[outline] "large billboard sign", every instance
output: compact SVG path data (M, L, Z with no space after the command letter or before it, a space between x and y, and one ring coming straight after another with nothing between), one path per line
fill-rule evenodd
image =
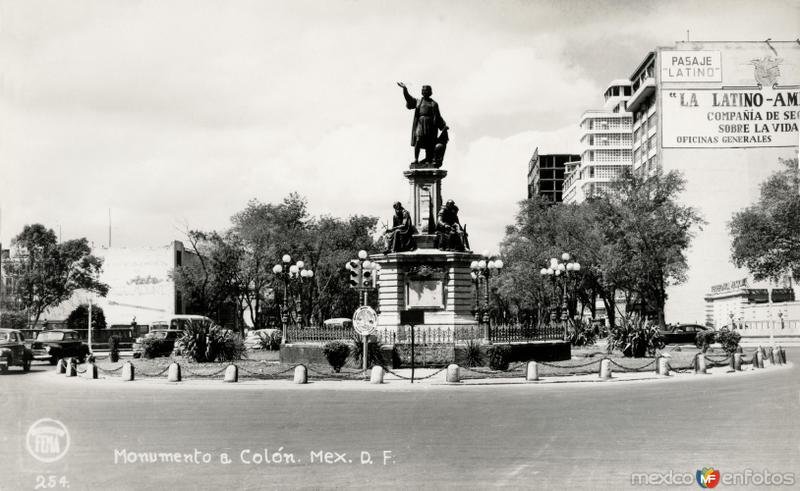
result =
M765 88L757 89L663 89L661 97L664 114L662 125L663 148L700 148L704 147L719 148L742 147L797 147L799 137L800 107L798 103L798 90Z
M662 148L730 148L797 147L800 136L798 125L800 118L798 95L800 88L800 48L796 43L736 42L698 43L679 43L687 49L665 49L660 51L659 62Z

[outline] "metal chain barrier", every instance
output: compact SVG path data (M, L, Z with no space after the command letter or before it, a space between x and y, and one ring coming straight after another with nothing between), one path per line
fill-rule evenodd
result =
M344 380L351 379L363 379L368 370L364 370L339 372L323 372L311 367L312 366L306 366L307 370L309 374L314 374L318 376L324 378Z
M513 371L482 370L477 370L474 368L461 367L462 372L473 373L477 375L477 376L462 375L461 378L464 379L487 378L494 378L498 379L503 378L516 378L523 377L524 373Z
M294 371L299 364L296 364L284 370L281 370L274 373L268 373L251 370L242 366L238 367L243 377L249 378L266 379L275 379L280 378L280 376Z
M691 363L687 366L682 366L674 367L669 361L667 364L670 370L671 371L680 372L684 372L693 371L695 368L696 364L696 360L697 359L693 358Z
M657 360L652 360L652 361L641 366L635 367L629 367L619 363L609 358L604 359L608 359L610 364L618 368L624 372L634 372L651 371L653 366L656 364Z
M121 366L111 369L105 369L99 366L97 366L99 372L103 374L113 374L122 370L123 366Z
M169 369L169 365L159 372L155 373L147 373L143 371L141 371L134 365L133 364L136 375L140 375L146 377L157 377L161 376L166 373Z
M211 373L198 373L193 371L187 367L181 366L181 371L191 375L202 378L210 378L217 377L223 373L227 370L227 365L219 370L215 372Z
M582 368L596 363L598 364L603 360L601 359L597 360L592 360L583 364L572 365L566 364L568 365L558 365L554 363L546 362L542 362L540 361L536 364L543 366L553 368Z

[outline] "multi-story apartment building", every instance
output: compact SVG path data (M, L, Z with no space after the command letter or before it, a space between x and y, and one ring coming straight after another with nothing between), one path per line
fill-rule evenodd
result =
M565 169L568 163L574 162L580 159L580 155L570 154L539 154L539 150L537 146L529 162L528 171L528 200L534 196L539 196L554 203L562 202L563 186L565 174Z
M608 183L619 176L623 170L631 166L631 129L632 117L626 105L631 95L631 82L625 79L611 81L604 93L604 109L586 111L580 119L582 155L579 161L568 165L564 185L563 201L569 203L578 203L608 188Z

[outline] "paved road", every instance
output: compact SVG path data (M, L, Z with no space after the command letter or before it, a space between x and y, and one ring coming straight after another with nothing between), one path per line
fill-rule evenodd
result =
M44 482L45 489L62 489L62 475L73 489L229 489L361 487L477 489L491 487L563 489L567 488L622 489L631 487L631 473L692 473L703 466L714 466L723 473L745 470L800 473L800 390L800 367L777 368L756 373L638 382L473 387L435 386L422 388L361 386L352 391L344 381L330 389L316 385L249 388L215 383L213 387L104 383L55 377L48 366L35 366L36 373L1 376L0 434L0 489L33 489ZM67 426L72 443L64 459L48 465L34 460L25 448L25 435L33 421L43 417L58 419ZM210 463L124 463L133 453L148 452L191 454L209 454ZM292 454L297 463L242 463L265 451ZM800 360L800 349L789 351L789 359ZM361 464L362 452L368 452L373 462ZM228 454L232 463L220 464L222 453ZM326 457L336 463L312 462ZM682 488L698 489L695 482Z

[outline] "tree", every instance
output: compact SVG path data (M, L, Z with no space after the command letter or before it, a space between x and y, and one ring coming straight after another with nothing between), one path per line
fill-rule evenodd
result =
M98 280L102 267L102 259L92 255L88 242L85 238L71 240L59 243L54 232L41 224L25 225L22 232L12 240L13 259L5 264L6 273L15 278L20 304L28 313L35 325L45 310L69 299L73 292L80 289L87 290L103 296L108 293L108 286Z
M67 327L70 329L86 329L88 324L88 320L89 304L81 304L69 314L67 321ZM103 309L96 305L92 304L91 308L92 320L92 330L106 329L106 321Z
M735 213L728 225L732 237L731 256L733 263L738 267L745 267L751 272L756 280L770 279L777 280L788 274L795 278L800 277L800 172L798 168L798 159L781 160L782 170L776 172L760 185L760 200L753 205Z
M609 262L607 245L598 220L596 206L591 202L553 206L550 202L536 197L521 203L515 224L506 228L506 236L501 246L501 252L507 263L495 283L499 297L508 303L512 315L527 323L546 319L548 307L560 304L562 292L548 278L542 278L538 271L547 266L551 257L560 257L562 253L569 252L581 265L581 271L570 281L567 307L571 318L588 308L594 318L596 298L601 298L605 302L610 320L613 324L615 285L607 280L606 267ZM578 311L578 299L581 305L581 312Z
M625 291L634 304L629 306L645 315L652 314L656 315L660 324L664 325L664 307L667 297L666 290L668 286L682 283L686 278L687 265L685 253L694 235L694 229L704 223L696 209L679 204L678 197L684 188L685 180L676 170L663 175L660 170L649 176L642 176L628 172L612 183L611 190L595 202L599 226L603 233L606 250L605 279Z
M223 232L205 232L193 231L188 234L190 246L198 255L198 260L179 267L173 273L176 283L199 310L214 319L220 305L231 302L238 306L238 317L249 315L249 323L257 329L266 327L273 321L279 321L285 295L292 320L305 325L316 324L329 317L350 316L358 305L358 297L347 285L348 275L343 265L361 249L372 251L378 249L372 240L378 218L358 215L344 219L327 216L318 218L310 215L305 198L293 193L277 204L250 201L244 209L232 216L230 229ZM312 277L290 283L285 291L272 269L285 254L289 254L294 262L301 260L316 274Z

